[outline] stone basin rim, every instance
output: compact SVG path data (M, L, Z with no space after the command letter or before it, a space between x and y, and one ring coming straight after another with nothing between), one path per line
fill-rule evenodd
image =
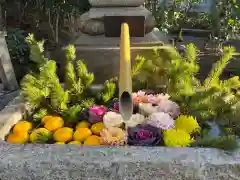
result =
M230 152L213 148L200 148L186 147L178 148L162 147L130 146L121 146L117 147L107 146L85 146L73 145L43 144L11 144L4 141L0 141L0 153L4 153L4 149L12 149L14 153L20 155L26 152L24 151L29 149L30 155L38 154L38 151L45 151L48 153L53 153L58 150L61 154L61 156L66 156L71 152L79 154L88 154L91 162L91 155L101 154L99 159L104 159L110 157L111 162L117 159L120 161L129 161L131 158L131 162L138 161L147 162L146 161L157 162L155 161L162 162L171 161L182 156L186 156L184 160L186 162L191 163L193 159L192 158L207 162L211 164L220 165L220 161L224 162L224 164L232 164L234 160L236 162L240 162L238 159L240 158L240 149L236 150L238 151ZM192 156L189 160L187 156ZM81 155L77 158L81 159ZM160 156L164 154L167 156ZM219 162L217 158L217 157L219 157ZM148 157L148 160L145 158Z

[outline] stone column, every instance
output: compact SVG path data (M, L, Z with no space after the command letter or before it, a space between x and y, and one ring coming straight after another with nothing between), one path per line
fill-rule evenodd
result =
M13 91L19 88L15 75L15 74L11 60L5 38L7 34L6 33L4 30L4 26L2 8L1 3L5 2L3 1L5 0L0 0L0 78L3 84L5 89Z

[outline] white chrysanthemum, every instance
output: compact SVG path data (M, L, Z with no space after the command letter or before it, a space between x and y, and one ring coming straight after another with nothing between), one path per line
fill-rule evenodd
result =
M136 113L138 114L133 114L130 120L125 122L126 126L129 127L135 127L140 124L141 124L145 121L145 117L143 115Z
M120 127L123 122L123 120L121 114L119 114L115 112L108 112L104 115L103 120L104 126L108 128L109 127Z
M149 115L153 113L157 112L157 106L152 106L152 104L150 103L140 103L139 106L140 111L142 114Z
M148 124L155 127L159 128L163 130L166 130L171 129L175 127L175 122L172 117L168 114L163 112L156 112L158 113L153 113L153 114L149 116L148 120L145 122Z

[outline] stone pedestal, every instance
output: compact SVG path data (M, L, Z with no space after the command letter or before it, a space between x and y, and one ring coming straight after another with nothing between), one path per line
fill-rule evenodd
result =
M8 49L5 38L6 37L6 33L4 32L0 32L0 78L3 84L4 84L4 88L10 90L14 90L18 89L18 84L16 79L15 74L10 57Z
M106 80L113 77L118 75L119 71L120 51L119 42L120 44L119 38L115 38L105 37L104 35L98 36L91 36L84 34L74 42L76 50L76 54L78 59L83 59L87 66L90 71L94 72L96 81L96 83L102 83ZM162 41L167 41L167 38L156 28L149 33L144 37L135 37L131 38L131 53L132 61L134 64L135 56L140 55L149 58L153 55L153 49L158 47L162 45Z
M113 77L118 75L119 69L120 53L119 55L120 49L119 45L120 43L120 37L105 37L105 28L106 24L112 24L104 22L104 17L110 17L114 19L114 16L119 17L133 17L140 16L145 18L143 20L144 26L138 28L145 28L143 31L143 37L137 37L131 34L131 55L133 63L135 58L139 54L140 55L149 58L153 54L153 50L163 44L161 42L168 42L168 38L163 35L155 26L155 20L150 11L149 11L141 5L145 2L142 0L114 0L110 1L104 0L88 0L93 6L90 11L84 14L80 18L80 29L83 34L80 35L77 40L73 42L76 48L77 59L83 59L87 65L89 70L90 71L94 72L96 81L94 83L102 83L106 80ZM60 56L59 53L55 53ZM131 24L128 25L131 27Z

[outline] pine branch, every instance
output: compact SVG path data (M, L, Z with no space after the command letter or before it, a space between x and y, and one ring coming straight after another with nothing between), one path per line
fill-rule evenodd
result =
M139 73L145 61L145 58L141 56L136 56L135 61L136 61L132 68L132 77L133 77Z
M219 85L219 89L223 90L224 92L231 93L233 89L237 89L240 88L240 84L239 77L237 76L235 76L227 80L220 81Z
M48 114L48 113L47 109L41 108L38 112L33 115L33 119L38 121L42 119L42 118Z
M197 141L197 146L204 147L218 148L221 149L232 151L237 149L238 147L237 137L233 135L228 135L226 136L210 137L206 137Z
M68 90L66 93L60 83L59 79L56 73L56 62L51 60L47 62L42 66L40 68L40 79L44 80L48 83L47 86L51 89L50 98L51 103L52 107L58 110L66 109L67 108L67 104L69 100Z
M112 99L115 93L116 89L116 85L115 83L110 81L106 81L104 84L104 88L103 92L101 96L103 100L104 103L106 103Z
M65 50L65 56L66 62L73 62L76 58L76 51L74 46L72 45L68 45Z
M74 88L78 85L82 86L81 85L81 79L78 79L78 82L77 80L73 64L71 63L73 62L68 62L66 65L65 82L64 80L65 84L65 89L69 90L71 92L75 92L76 89Z
M66 67L65 70L65 88L69 90L70 91L74 91L73 89L77 81L77 79L75 71L73 64L74 59L75 61L76 56L75 51L75 47L72 45L68 45L65 50Z
M21 94L29 103L33 108L38 108L43 100L48 97L50 92L48 88L46 87L45 87L41 89L41 87L38 82L37 78L36 78L30 74L27 74L23 79L21 83Z
M87 88L93 83L94 79L94 75L93 73L89 73L86 66L83 62L82 60L79 60L76 62L77 66L77 72L78 78L82 80L83 87L86 88Z
M224 69L228 64L232 58L235 51L236 50L232 47L225 47L224 49L224 53L220 61L217 61L213 66L211 71L210 72L209 76L205 79L204 83L203 83L205 88L211 88L211 86L213 86L219 83L219 77L222 73Z
M63 117L65 124L69 124L74 123L78 120L80 113L82 110L81 106L77 104L63 111L61 114Z
M89 98L87 99L82 100L81 104L79 105L83 108L88 108L95 105L95 103L94 99Z
M194 44L190 43L191 44L186 45L185 52L185 57L186 61L190 63L191 64L196 64L197 62L197 58L199 54L199 51L198 51L196 46Z
M44 57L44 41L39 41L39 42L35 39L33 34L29 34L27 38L26 36L25 42L26 41L30 48L30 59L36 63L40 65L45 63L47 60L48 59Z

